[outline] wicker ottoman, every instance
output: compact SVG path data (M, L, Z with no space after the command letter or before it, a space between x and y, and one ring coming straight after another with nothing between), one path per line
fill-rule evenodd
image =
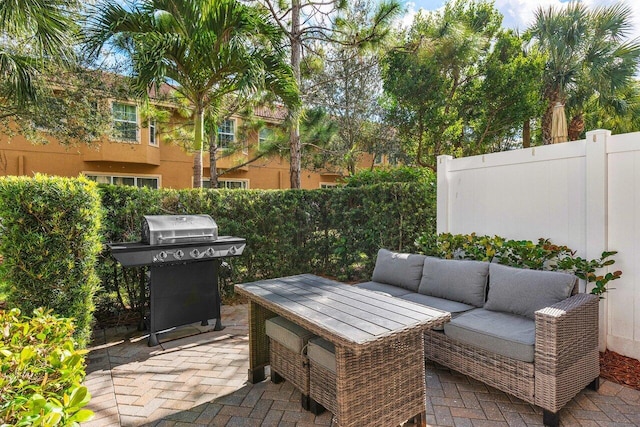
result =
M273 383L278 383L285 379L294 385L302 393L301 402L304 409L309 409L309 368L306 350L308 340L314 336L311 332L288 320L278 316L269 319L265 322L266 334L269 338L269 356L271 368L271 379Z
M309 340L307 351L307 355L309 359L310 377L309 393L310 399L310 411L317 415L326 409L335 414L337 409L336 392L336 362L334 345L318 336Z

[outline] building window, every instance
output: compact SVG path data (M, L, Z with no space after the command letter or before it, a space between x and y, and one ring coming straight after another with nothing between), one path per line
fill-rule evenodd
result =
M221 148L228 148L232 146L235 141L235 120L231 119L226 120L222 121L218 128L218 146Z
M218 188L223 189L249 189L249 180L237 179L220 179L218 182ZM211 188L210 179L206 178L208 179L203 179L202 184L202 188Z
M149 132L149 145L156 146L158 146L156 120L155 118L151 118L148 122Z
M117 176L93 174L84 174L89 179L101 184L124 185L139 187L145 187L155 189L159 188L159 177L148 177L126 176Z
M153 189L157 189L159 186L159 179L157 178L145 177L136 177L136 184L134 184L138 187L144 187Z
M123 141L132 142L138 142L137 109L136 105L133 105L114 102L112 106L112 110L114 121L114 127L118 134L118 138Z
M259 130L258 141L258 145L262 144L266 142L272 138L273 133L272 129L265 127Z
M225 180L219 180L218 184L218 188L231 189L248 189L248 180L236 180L229 179Z
M376 154L374 160L374 164L377 165L381 165L383 162L383 155L381 154Z
M326 182L321 182L320 184L320 188L333 188L339 186L339 184L334 182L330 183Z

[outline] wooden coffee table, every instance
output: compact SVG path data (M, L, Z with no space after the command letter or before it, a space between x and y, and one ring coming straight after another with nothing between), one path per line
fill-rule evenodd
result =
M264 322L269 318L280 315L335 344L337 387L336 391L337 409L335 414L339 427L364 426L392 427L412 418L420 425L426 426L426 389L423 333L427 329L441 325L450 319L450 313L309 274L293 276L236 285L237 292L249 299L249 347L250 355L249 382L254 383L265 380L265 368L269 363L269 347Z

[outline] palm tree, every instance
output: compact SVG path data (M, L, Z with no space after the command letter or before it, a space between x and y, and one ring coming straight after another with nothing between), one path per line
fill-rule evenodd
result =
M536 12L534 24L528 30L530 36L537 41L537 48L548 56L544 78L544 97L548 104L542 121L543 139L548 144L551 140L551 130L553 107L558 103L565 106L570 113L569 139L574 140L579 138L584 130L584 107L594 96L600 103L609 104L620 102L619 95L633 82L640 58L640 44L636 41L624 41L632 24L630 7L622 4L599 7L590 11L582 2L575 1L560 9L555 7L539 8Z
M291 106L299 105L298 91L291 69L287 64L283 47L283 35L280 29L270 21L266 13L235 0L143 0L132 5L130 11L113 1L104 0L96 6L95 12L89 19L87 31L87 44L92 54L97 55L106 43L112 42L129 53L133 64L134 86L138 95L146 99L150 87L165 84L172 87L190 102L193 110L194 187L202 187L202 157L205 109L218 105L222 96L241 90L270 90Z
M73 63L76 28L74 15L81 3L75 0L14 0L12 1L0 1L0 101L4 107L7 102L14 105L21 105L29 101L35 101L37 94L35 82L40 71L52 64L67 66Z

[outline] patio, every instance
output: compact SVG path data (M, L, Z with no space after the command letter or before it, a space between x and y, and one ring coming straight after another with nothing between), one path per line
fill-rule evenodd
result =
M169 333L179 337L155 347L147 347L146 336L132 328L116 328L98 331L88 357L87 375L85 382L93 397L88 407L96 413L94 420L83 425L90 427L113 426L188 426L195 425L230 426L331 426L332 418L328 412L316 417L300 408L300 395L289 383L273 384L269 380L253 385L247 384L248 345L247 306L222 306L223 331L214 332L211 327L189 326ZM533 426L542 424L541 410L476 381L432 364L427 364L427 421L429 426ZM562 426L640 426L640 391L603 380L599 392L584 390L561 411Z

